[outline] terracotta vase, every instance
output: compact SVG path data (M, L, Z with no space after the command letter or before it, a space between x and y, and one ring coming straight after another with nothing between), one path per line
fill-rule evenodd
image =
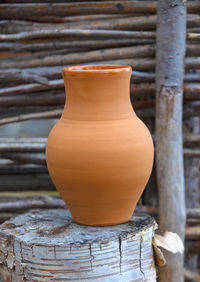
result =
M80 224L101 226L119 224L129 220L149 178L152 169L153 159L153 144L149 131L133 110L130 100L130 87L131 67L119 65L88 65L63 68L63 74L66 92L66 104L61 118L49 134L46 149L46 156L49 173L54 183L68 207L74 220Z

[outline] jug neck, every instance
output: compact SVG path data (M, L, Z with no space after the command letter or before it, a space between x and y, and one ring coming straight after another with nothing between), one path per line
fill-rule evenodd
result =
M112 65L89 65L91 66L68 67L63 69L63 73L66 95L66 103L62 117L62 119L83 120L107 120L124 119L132 117L135 115L130 100L130 80L132 68L128 66Z

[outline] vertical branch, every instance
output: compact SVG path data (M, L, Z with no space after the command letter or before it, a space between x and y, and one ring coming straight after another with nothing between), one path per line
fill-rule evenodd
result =
M172 231L178 233L184 240L185 218L184 176L183 163L182 126L182 109L184 64L186 29L186 4L184 0L159 0L158 4L157 39L156 72L156 153L157 177L159 193L159 224L161 232ZM160 273L160 281L184 281L183 272L183 256L166 254L167 265Z

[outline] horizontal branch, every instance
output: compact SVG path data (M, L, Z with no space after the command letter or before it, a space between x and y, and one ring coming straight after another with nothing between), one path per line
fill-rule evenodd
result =
M199 240L200 238L200 226L188 226L190 227L186 227L185 234L186 238L190 239L191 240Z
M63 109L56 109L58 110L53 110L41 112L31 113L18 115L18 116L9 117L0 119L0 125L3 125L16 122L20 122L28 120L37 119L47 119L51 118L52 119L56 118L60 118L60 117L62 113Z
M194 134L188 133L184 133L184 141L183 139L184 143L188 144L186 143L191 143L195 144L196 143L200 143L200 134Z
M155 56L155 47L153 44L132 46L125 46L121 47L123 40L118 45L116 49L117 40L107 40L100 42L100 46L93 47L91 44L90 47L87 41L85 42L85 47L83 46L79 48L75 47L66 49L67 48L50 51L48 50L27 55L23 55L23 62L21 56L11 57L2 59L0 64L1 68L10 69L10 79L11 83L14 75L15 81L19 80L25 81L27 75L30 82L29 76L33 75L33 81L34 83L34 78L43 81L46 79L42 77L40 78L37 73L31 74L29 69L27 71L23 70L20 73L20 68L31 68L36 67L60 65L79 64L86 63L94 61L100 61L117 59L136 58L150 58ZM187 56L200 56L200 49L199 45L187 44ZM0 79L2 75L2 81L9 82L9 70L5 71L0 73ZM67 42L58 42L57 41L58 46L61 43L61 46ZM41 45L44 43L41 43L36 43L36 46ZM116 48L110 48L112 44ZM91 50L94 48L98 48L98 50ZM98 42L93 41L94 45ZM130 41L126 40L124 41L127 43ZM9 44L0 43L4 45L2 46ZM51 41L50 47L53 45ZM20 44L15 43L15 46ZM23 45L22 50L25 46L27 45ZM101 46L104 47L104 49L101 49Z
M59 56L51 57L53 56L46 57L40 60L38 59L32 60L28 62L21 62L9 61L9 64L7 61L1 60L1 65L0 63L1 68L26 68L46 66L56 66L60 61L60 68L59 70L63 68L62 65L67 65L94 64L127 64L133 67L134 70L139 71L144 71L146 72L151 71L151 72L155 70L155 58L134 58L136 59L126 58L129 54L124 54L122 59L117 59L120 57L118 53L114 59L116 53L112 53L108 48L107 50L104 54L99 55L99 57L95 60L95 51L88 51L86 55L86 53L73 54L73 58L70 59L69 55L63 56ZM185 60L185 64L186 70L193 70L200 69L200 57L187 57ZM130 49L129 58L131 52L135 54L142 54L136 47L131 51ZM146 52L152 53L154 49L152 46L148 48L147 47ZM76 60L78 60L76 56L80 56L81 63ZM125 47L121 49L130 48L131 47ZM83 57L87 55L87 59ZM143 46L145 51L146 46ZM64 63L62 60L63 57Z
M0 89L0 96L8 95L11 94L11 95L25 93L35 92L43 90L52 89L64 88L63 87L63 83L64 85L63 79L60 79L56 80L52 80L47 82L49 83L43 84L26 84L12 87L4 88Z
M196 273L191 272L190 270L184 269L184 277L187 282L188 280L191 281L200 281L200 275Z
M6 143L4 144L10 143L8 144L12 143L16 143L20 142L22 144L28 143L32 143L36 145L39 144L39 145L44 143L48 140L47 139L46 137L0 137L0 143Z
M28 174L9 174L11 175L5 174L1 174L0 191L28 191L49 190L55 190L55 187L52 182L48 173L32 173Z
M136 211L141 212L147 213L151 215L152 216L157 216L158 214L158 208L156 207L139 205L139 206L136 207ZM188 208L190 209L186 209L186 214L188 219L200 219L200 209Z
M186 248L187 252L194 254L200 254L200 242L198 241L190 241L186 243Z
M60 30L56 29L51 29L53 30L39 30L28 32L22 32L15 34L0 34L0 42L9 42L23 40L37 39L52 38L50 37L57 38L65 37L76 38L88 38L92 37L93 39L98 38L102 39L107 38L111 39L112 38L117 38L128 39L126 38L135 39L155 39L156 36L154 32L136 31L132 31L104 30L80 29L64 29Z
M44 17L51 16L58 16L63 17L75 15L101 14L139 14L146 13L151 14L156 13L157 5L157 1L106 1L97 1L93 2L57 3L41 3L37 4L33 3L29 4L0 4L0 19L27 19L32 18L36 16ZM199 12L199 5L198 1L192 1L187 3L188 12L195 13Z
M184 155L187 157L195 157L199 158L200 156L200 149L190 149L186 148L188 149L184 149Z
M194 117L199 117L200 115L200 106L199 104L195 105L196 104L192 105L189 102L185 104L184 107L183 116L184 118L188 118L193 116Z
M43 23L44 19L42 17L42 23L38 23L38 21L41 21L41 17L35 18L37 23L25 21L7 20L0 22L0 28L2 28L4 34L13 34L27 31L31 32L35 30L50 30L54 29L58 30L69 29L85 29L89 30L93 29L108 30L130 30L134 31L139 30L145 31L150 30L155 31L156 27L157 19L157 15L141 15L137 16L129 15L93 15L93 20L90 19L91 16L83 16L85 20L81 19L81 16L73 16L78 19L76 21L74 20L70 22L69 17L61 18L60 17L60 21L52 23ZM197 14L187 14L187 28L193 28L192 33L197 32L193 29L200 27L200 16ZM47 18L47 22L52 20ZM66 23L59 23L63 21Z
M30 199L26 199L13 202L0 203L0 212L13 212L32 209L37 208L46 208L44 209L51 208L66 208L66 206L63 200L59 198L47 196L41 196Z
M45 154L41 153L0 153L1 160L2 159L6 159L14 161L21 164L29 164L42 165L46 165L46 159Z
M155 47L150 45L144 45L140 46L125 47L106 49L75 53L58 55L54 55L42 57L34 58L30 55L22 59L19 57L16 59L11 58L10 60L5 59L1 61L0 66L2 69L13 68L30 68L40 66L57 65L61 65L80 64L95 61L111 60L114 59L121 58L121 59L125 58L138 57L136 58L150 57L154 56L155 52Z
M22 83L34 83L45 84L48 82L47 78L39 76L36 74L29 73L29 72L25 70L21 70L14 69L10 70L0 70L0 80L3 86L4 85L15 83L17 84Z
M139 59L118 59L105 61L101 61L101 64L127 64L133 67L134 70L141 71L154 71L155 69L155 60L151 58L147 58L143 59L137 58ZM191 70L200 69L200 57L187 57L185 60L185 66L186 70ZM92 62L95 63L99 64L99 62Z
M155 29L157 17L154 15L144 16L138 15L140 16L127 15L121 16L123 15L116 15L112 17L110 15L105 21L105 16L99 19L97 16L93 15L97 20L87 20L89 19L78 21L69 22L61 23L38 23L30 22L12 21L14 20L0 22L0 28L2 28L4 35L8 33L13 34L26 31L30 32L36 30L50 30L54 29L58 30L69 29L87 29L92 30L90 29L117 30L150 30ZM188 24L192 25L194 27L199 18L197 15L190 15Z
M36 174L48 173L48 169L47 169L46 165L37 165L33 164L31 165L21 164L9 163L11 164L1 165L0 166L0 175L4 175L21 174Z
M103 40L75 40L71 41L67 40L63 41L57 41L57 40L49 42L41 42L25 43L27 44L21 43L14 43L16 42L8 43L9 42L4 43L0 43L0 51L6 51L15 52L15 53L28 51L32 52L44 50L57 50L67 48L80 48L87 47L88 49L92 49L97 48L95 49L126 46L142 45L155 43L155 41L151 39L107 39Z
M94 14L111 14L118 13L116 14L127 13L156 13L156 2L150 1L145 1L145 3L138 1L125 1L115 2L109 1L103 2L103 6L101 0L96 2L70 3L54 3L48 4L50 3L30 4L0 4L0 19L26 19L31 18L37 16L59 16L63 17L75 15Z
M44 152L45 148L45 143L31 141L31 143L24 142L19 139L19 143L16 138L13 142L4 142L5 139L0 139L0 153L5 152L3 153L20 152Z
M38 106L55 106L64 105L65 101L65 93L64 88L58 92L53 91L45 92L43 93L39 92L28 94L3 97L0 97L0 107L19 107Z

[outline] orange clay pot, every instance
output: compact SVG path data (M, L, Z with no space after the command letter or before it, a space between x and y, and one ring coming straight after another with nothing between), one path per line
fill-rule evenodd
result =
M118 65L92 65L90 66L77 66L64 68L63 73L65 88L67 93L66 104L61 118L49 134L46 149L46 157L49 172L54 183L71 212L73 218L76 222L87 225L94 225L98 226L119 224L129 220L149 178L152 169L153 159L153 144L149 131L140 119L136 115L132 108L130 100L130 85L131 67Z

